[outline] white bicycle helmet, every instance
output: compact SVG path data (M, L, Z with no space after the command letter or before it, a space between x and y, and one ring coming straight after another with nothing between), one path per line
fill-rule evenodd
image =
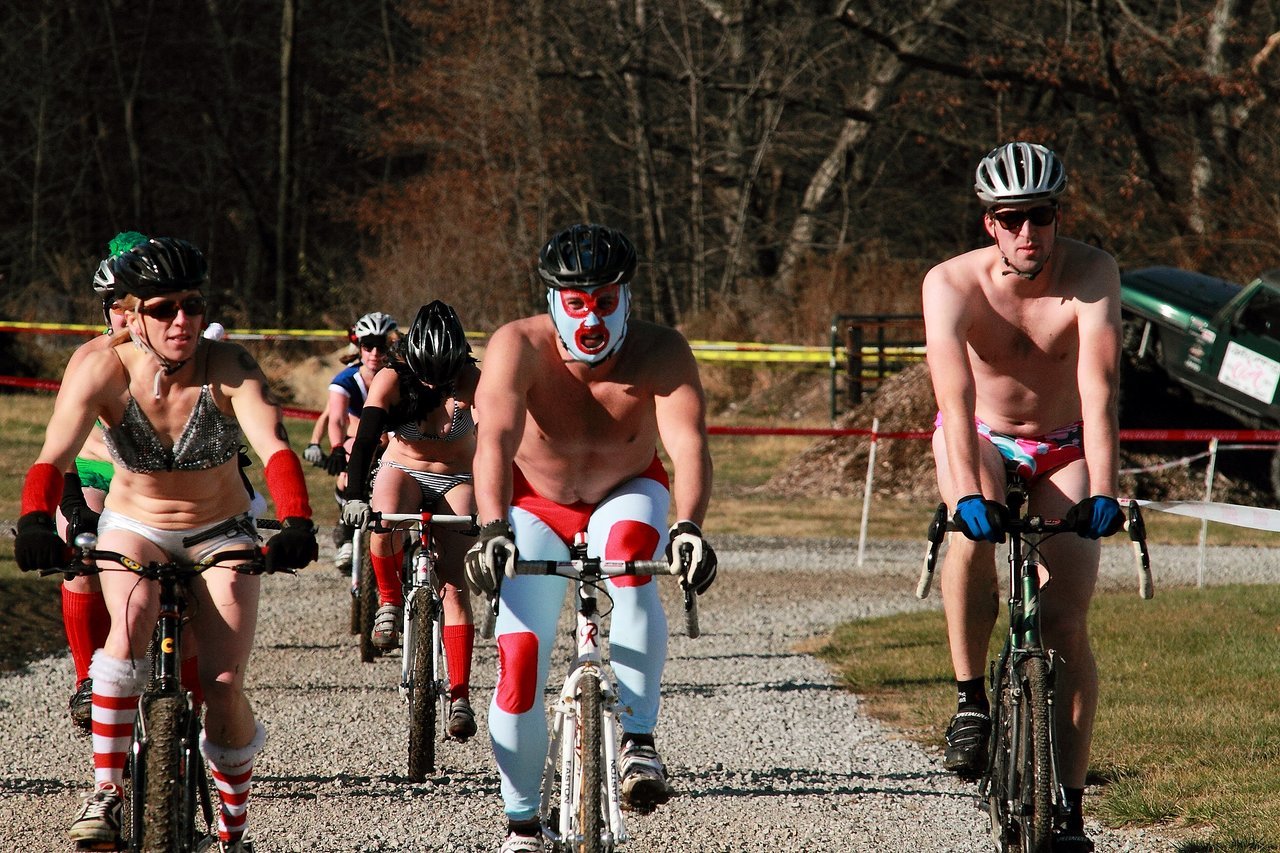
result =
M93 290L105 299L110 299L114 298L115 277L110 267L109 258L101 261L99 266L93 277Z
M1064 166L1052 150L1040 144L1024 142L1010 142L993 149L978 164L975 175L975 191L979 199L987 206L1057 199L1065 189L1067 180Z
M145 236L137 232L119 232L110 242L108 248L109 256L101 261L93 277L93 290L105 299L114 298L116 278L110 261L148 240Z
M351 337L354 343L367 336L378 336L385 337L391 332L399 329L396 321L388 314L381 312L371 312L360 317L352 328Z

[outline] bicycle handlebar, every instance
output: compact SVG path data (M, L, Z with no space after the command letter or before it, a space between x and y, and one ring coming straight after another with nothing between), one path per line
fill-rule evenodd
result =
M176 560L142 562L120 552L97 549L97 535L87 533L77 536L74 545L77 555L64 567L39 570L42 576L61 574L67 576L98 574L103 571L129 571L149 580L158 580L165 576L178 577L192 577L210 568L226 568L244 574L284 573L295 574L294 569L279 569L269 570L266 566L263 548L245 548L221 552L203 561L195 562ZM117 563L121 569L105 569L95 564L100 561ZM235 565L225 565L234 560L246 561Z
M1120 502L1128 507L1128 516L1124 526L1132 543L1138 575L1139 596L1145 600L1151 599L1154 595L1149 553L1146 542L1145 524L1137 501L1124 499ZM924 562L916 591L917 598L923 600L928 596L935 569L937 556L945 533L960 530L948 516L946 503L939 503L929 527L927 547ZM1072 532L1063 520L1032 516L1010 520L1005 528L1020 533L1050 534Z
M605 560L595 556L581 559L559 560L517 560L513 567L509 567L506 576L525 575L558 576L571 580L588 582L602 578L626 576L659 576L664 575L680 577L684 598L685 632L691 639L700 636L696 592L684 583L682 568L662 560ZM485 605L479 635L485 639L492 639L498 606L498 597L496 593Z
M396 523L414 522L458 529L462 532L472 535L478 534L479 530L475 515L461 515L435 514L428 512L406 513L396 513L371 511L366 529L374 533L385 533L394 532Z

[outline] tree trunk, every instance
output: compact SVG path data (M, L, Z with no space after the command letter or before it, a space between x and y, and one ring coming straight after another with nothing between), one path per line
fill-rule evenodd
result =
M284 325L287 306L287 269L289 222L291 136L292 110L291 92L295 18L296 12L294 0L283 0L280 40L280 99L278 153L278 182L276 219L275 272L275 290L276 322L279 327Z

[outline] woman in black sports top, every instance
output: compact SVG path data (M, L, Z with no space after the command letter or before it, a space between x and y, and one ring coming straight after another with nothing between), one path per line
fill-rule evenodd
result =
M480 375L457 314L451 307L437 300L421 308L401 345L400 358L376 375L369 389L349 463L344 523L363 526L371 506L381 512L416 512L424 510L461 515L474 514L471 468L475 447L474 392ZM444 620L443 639L450 680L451 710L448 729L451 736L464 740L475 734L476 726L469 700L469 680L474 637L470 598L463 578L462 559L474 538L456 531L439 529L440 573L443 582ZM385 650L397 646L403 615L403 593L401 584L402 538L398 535L371 535L370 555L379 591L379 605L371 637L376 646ZM371 499L368 484L374 453L384 431L391 434L374 479Z

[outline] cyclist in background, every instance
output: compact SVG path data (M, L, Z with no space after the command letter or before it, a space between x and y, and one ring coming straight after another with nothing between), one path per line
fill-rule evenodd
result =
M86 353L81 364L64 378L38 459L25 476L14 557L23 570L64 566L71 555L52 522L66 469L97 420L117 469L98 526L100 547L146 562L179 559L197 561L258 543L237 459L242 435L266 462L265 479L284 527L266 546L267 568L301 568L316 558L315 531L300 462L288 446L280 411L255 360L238 345L202 338L207 267L201 252L185 240L150 238L111 260L116 295L127 326L108 346ZM206 711L201 747L220 795L217 845L223 853L241 853L254 758L266 736L243 693L244 677L255 629L260 578L217 566L189 583L191 625L202 649L199 666ZM105 572L99 577L111 619L111 632L92 660L95 789L69 829L72 840L85 847L120 844L122 781L139 696L147 676L146 650L158 612L157 585L119 572Z
M344 501L343 494L346 487L346 469L349 450L358 429L360 417L370 385L375 375L389 363L390 346L395 343L398 325L390 315L380 312L371 312L359 318L349 333L350 341L359 348L358 360L338 373L330 383L326 409L328 437L331 449L326 462L326 472L336 477L335 495L340 511ZM334 564L339 571L350 574L352 566L352 529L340 520L334 530L334 545L338 549Z
M395 513L426 511L470 516L475 511L471 471L476 439L472 405L479 374L462 325L453 308L438 300L421 307L400 346L401 357L376 375L367 396L349 462L343 524L359 528L367 523L370 510ZM463 579L463 556L475 538L457 530L436 529L444 611L443 640L450 683L451 702L448 734L465 741L477 731L468 695L474 635L470 598ZM370 539L370 554L380 602L372 630L372 643L383 651L398 646L403 618L403 534L374 534ZM392 434L376 471L371 499L367 481L379 445L386 431Z
M110 619L97 576L77 575L61 584L63 621L76 675L76 685L69 702L69 715L76 725L86 730L91 729L92 685L89 668L94 652L104 645L110 626ZM99 516L114 473L114 468L99 430L95 428L89 433L72 466L64 475L63 497L60 502L60 528L68 543L82 532L96 533ZM86 353L110 346L112 335L124 328L124 315L117 303L110 259L144 241L146 237L135 232L121 232L110 242L108 258L101 262L93 278L93 289L100 300L106 327L105 333L76 348L64 369L64 376L79 369Z
M1081 806L1097 699L1098 676L1087 630L1087 610L1095 587L1100 553L1098 539L1120 530L1124 520L1117 500L1118 442L1117 398L1120 343L1119 273L1109 254L1058 234L1066 172L1056 153L1041 145L1014 141L994 149L977 165L975 190L984 207L983 225L995 244L947 260L930 270L923 282L927 356L939 413L933 441L939 489L964 537L953 537L945 558L941 580L952 660L957 681L958 709L947 730L944 766L970 779L985 771L991 723L983 673L999 603L994 544L1003 540L1004 458L1018 462L1029 480L1029 504L1035 514L1065 519L1084 536L1054 536L1039 546L1052 573L1040 602L1045 645L1056 650L1056 732L1065 796L1064 811L1055 818L1055 852L1080 853L1094 849L1084 832Z
M598 225L576 225L554 235L541 250L538 271L546 286L549 312L503 325L490 339L475 400L485 422L479 433L474 469L480 536L466 558L468 580L476 592L493 595L505 566L518 558L567 560L575 534L586 530L591 555L611 559L652 559L689 545L694 556L687 581L701 594L715 580L716 558L700 531L711 493L712 467L706 436L705 399L696 363L686 340L673 329L629 318L631 280L637 265L635 248L621 232ZM562 578L519 575L502 579L496 632L499 655L498 680L488 717L508 826L503 852L543 851L539 822L539 790L548 743L543 694L555 632L568 581ZM654 742L667 640L666 618L653 578L611 578L605 588L613 603L610 639L623 714L620 765L622 797L627 808L645 813L668 800L671 790ZM674 467L674 488L656 452L659 436ZM677 524L666 530L668 509L673 499Z

